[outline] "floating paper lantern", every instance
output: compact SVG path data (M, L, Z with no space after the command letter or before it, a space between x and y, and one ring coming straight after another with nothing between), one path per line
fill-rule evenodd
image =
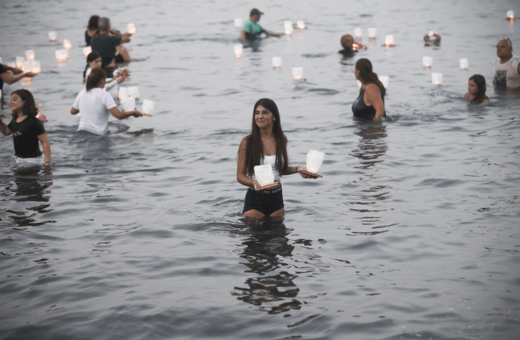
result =
M368 35L370 39L375 39L376 37L377 29L375 28L368 28Z
M506 15L507 19L511 20L515 19L514 11L513 10L509 10Z
M120 101L124 100L125 99L129 96L128 93L128 88L126 87L119 87L118 97Z
M291 21L284 21L285 34L288 35L292 35L293 31L293 26Z
M41 65L39 61L34 61L32 65L32 69L31 72L34 73L40 73L41 71Z
M294 67L293 69L292 67L292 72L293 76L296 81L300 81L303 80L303 68L299 67Z
M27 50L25 53L26 59L33 59L35 58L35 54L34 50Z
M313 173L317 173L323 162L325 155L325 153L313 150L310 150L307 155L306 158L306 163L307 171Z
M121 105L122 105L124 111L127 112L134 111L136 107L135 104L135 98L133 97L127 97L121 101Z
M31 60L27 60L22 63L22 67L20 69L24 72L30 72L32 68L32 65Z
M16 68L21 69L23 68L23 63L25 62L25 58L23 57L21 57L17 56L16 59Z
M83 52L85 56L85 57L89 57L88 56L92 51L92 50L91 46L86 46L88 47L83 48Z
M427 68L430 68L432 65L433 58L429 56L423 56L423 66Z
M243 53L243 45L241 44L236 44L238 45L234 45L234 53L236 58L242 57L241 56Z
M236 28L241 28L242 26L242 19L238 18L234 19L234 24Z
M69 40L65 39L63 42L63 47L66 49L71 49L72 47L71 42Z
M393 35L387 35L385 38L385 45L386 47L390 47L394 46L394 40Z
M435 85L442 85L442 73L432 73L432 83Z
M281 68L282 62L282 57L273 57L272 62L272 64L273 68L277 69Z
M466 58L461 58L460 60L459 58L459 63L461 71L462 70L467 70L468 68L468 59Z
M127 32L132 35L136 33L137 31L135 25L136 24L130 23L127 26Z
M140 98L139 88L138 86L134 86L132 87L128 87L127 89L128 93L127 91L129 97L132 97L136 99Z
M379 78L379 79L385 88L386 89L388 88L389 82L389 77L387 76L382 76L380 77Z
M148 100L144 100L142 105L142 109L143 113L151 115L153 115L153 112L155 104L153 101Z
M306 28L304 21L300 20L298 20L296 25L298 29L302 30Z
M49 40L52 42L56 42L57 38L57 33L54 31L50 31L49 33L48 31Z
M273 173L271 164L266 164L264 165L259 165L254 167L254 171L256 179L261 186L263 187L274 183L274 175Z
M68 50L66 49L59 49L61 50L56 50L55 53L57 61L66 61L68 58Z
M355 28L354 33L354 34L356 38L361 39L362 37L362 29L360 28Z

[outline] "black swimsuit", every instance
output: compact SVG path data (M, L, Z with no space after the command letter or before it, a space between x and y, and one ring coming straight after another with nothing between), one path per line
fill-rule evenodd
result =
M372 120L374 120L376 112L375 108L372 106L367 106L364 101L364 95L365 89L361 90L360 94L354 102L352 106L352 110L355 117ZM384 95L382 94L381 96L384 104ZM383 116L386 117L386 111Z

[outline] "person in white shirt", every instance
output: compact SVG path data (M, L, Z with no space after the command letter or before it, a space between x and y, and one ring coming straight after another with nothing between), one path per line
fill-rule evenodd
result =
M508 38L503 38L497 42L497 54L498 58L493 63L493 84L497 87L505 87L509 89L520 89L520 57L512 55L512 41Z
M124 81L130 75L126 69L116 69L114 72L114 78L113 78L107 82L104 88L107 92L109 92L113 99L116 100L118 96L119 88L118 84ZM87 64L85 70L83 74L84 82L89 75L93 69L101 68L102 64L102 59L100 55L95 52L91 52L87 57Z
M151 116L143 114L136 110L127 112L121 112L118 108L110 94L103 89L106 82L106 72L100 68L92 70L86 81L86 88L81 91L76 98L71 109L71 114L75 115L81 112L80 123L77 131L84 130L98 135L102 135L108 132L108 124L109 116L112 115L118 119L124 119L134 115L134 117Z

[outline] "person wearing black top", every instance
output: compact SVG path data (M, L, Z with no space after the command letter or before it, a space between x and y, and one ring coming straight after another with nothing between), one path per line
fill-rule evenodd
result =
M91 38L91 43L92 51L98 53L102 58L102 67L106 72L108 67L115 67L115 59L118 45L123 43L130 42L130 34L126 33L122 34L119 36L115 35L111 35L111 29L110 20L104 17L99 19L98 24L99 31Z
M98 33L98 26L99 16L95 15L93 15L89 20L88 27L87 25L87 29L85 32L85 36L86 46L90 46L91 44L91 37L97 33Z
M38 142L42 143L43 151L45 158L45 166L51 163L51 150L47 135L41 121L36 118L38 111L33 96L28 90L20 89L11 93L11 98L10 107L13 112L13 118L7 126L0 118L0 132L6 136L13 134L13 138L15 153L18 163L20 158L22 162L27 159L37 159L43 154L40 150Z
M385 90L384 86L379 80L377 74L372 71L372 64L368 59L362 58L357 61L355 67L355 76L361 83L360 94L353 104L352 110L355 117L371 120L376 120L382 117L386 117L384 100Z

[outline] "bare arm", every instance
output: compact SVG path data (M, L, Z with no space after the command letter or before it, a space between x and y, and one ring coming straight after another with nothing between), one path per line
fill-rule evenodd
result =
M76 109L73 107L72 106L70 113L73 115L75 115L79 113L80 111Z
M240 34L240 38L244 43L246 40L246 32L245 30L241 30Z
M280 34L272 32L273 31L269 31L265 30L266 35L278 37L280 36Z
M127 118L131 116L138 117L147 116L151 116L149 115L140 113L140 112L136 110L127 112L121 111L116 107L113 108L108 111L116 118L121 120Z
M45 162L46 164L51 162L51 150L49 141L46 133L40 134L42 135L37 136L39 140L42 145L43 151L45 158Z
M125 33L121 35L121 43L126 43L131 41L130 36L130 35L131 34Z
M0 117L0 131L3 135L7 136L11 134L12 133L10 129L8 128L7 123L6 125Z
M254 188L256 190L261 187L259 183L249 178L246 174L246 153L247 137L242 140L242 141L239 147L238 155L237 168L237 181L242 185Z
M12 77L6 72L5 72L1 74L0 77L4 82L10 85L16 82L25 77L34 77L36 74L30 72L26 72Z
M23 72L22 70L18 68L12 67L5 65L3 65L5 70L13 72L11 73L14 74L19 74Z
M365 94L365 98L364 98L369 105L373 106L376 111L375 117L374 120L376 120L384 116L385 111L385 107L381 97L381 92L379 88L374 84L368 84L366 87Z

